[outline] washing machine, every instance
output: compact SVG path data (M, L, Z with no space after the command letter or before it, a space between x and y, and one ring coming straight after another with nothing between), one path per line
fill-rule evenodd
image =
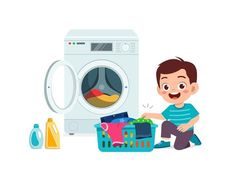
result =
M65 133L70 135L79 134L95 133L94 125L100 122L100 117L106 116L123 112L128 112L129 117L138 117L138 39L136 34L131 30L71 30L66 36L64 42L64 60L54 62L48 70L45 81L45 95L47 103L51 110L64 115L64 125ZM67 67L64 70L64 102L65 106L62 108L57 105L52 92L52 87L53 75L56 69L61 66Z

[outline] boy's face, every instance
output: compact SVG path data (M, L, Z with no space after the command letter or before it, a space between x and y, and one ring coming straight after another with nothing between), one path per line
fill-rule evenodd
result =
M169 74L161 74L160 77L160 87L157 88L159 94L168 102L174 104L180 104L185 102L191 95L196 93L198 89L198 84L196 83L190 83L189 77L187 75L185 70L184 69L180 69L179 71Z

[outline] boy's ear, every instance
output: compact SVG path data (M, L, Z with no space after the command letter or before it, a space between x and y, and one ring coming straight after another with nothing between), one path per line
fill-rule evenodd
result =
M194 94L197 92L199 88L198 83L194 82L195 83L191 83L191 93Z

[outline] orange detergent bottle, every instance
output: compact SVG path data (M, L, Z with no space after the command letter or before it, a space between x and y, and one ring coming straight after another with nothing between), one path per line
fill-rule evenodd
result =
M60 136L59 131L55 123L52 118L48 118L48 120L46 124L46 128L45 141L45 148L50 149L59 149L60 147Z

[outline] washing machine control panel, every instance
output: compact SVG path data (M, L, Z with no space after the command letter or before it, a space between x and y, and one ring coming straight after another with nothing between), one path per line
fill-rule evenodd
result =
M65 40L65 53L68 54L113 54L137 54L138 52L138 42L133 40L134 41L101 41L103 42L95 41L89 41L69 40Z
M125 52L128 51L130 49L130 45L128 43L124 43L121 48L123 49L121 50Z

